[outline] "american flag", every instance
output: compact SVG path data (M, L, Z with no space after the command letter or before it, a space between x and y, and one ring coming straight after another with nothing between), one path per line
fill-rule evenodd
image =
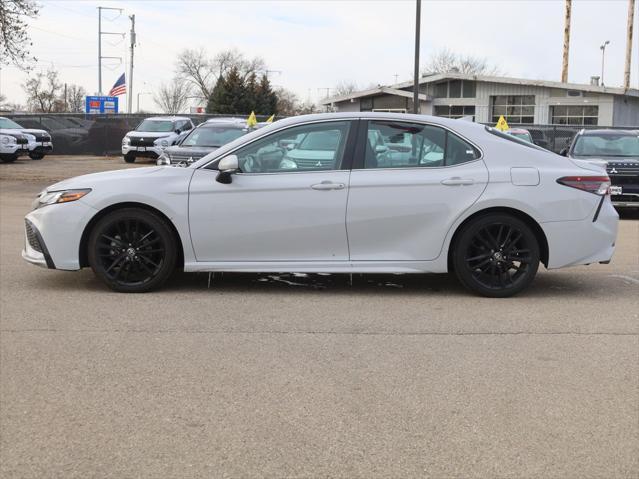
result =
M117 96L125 94L126 92L125 74L123 73L115 83L110 91L109 90L108 96Z

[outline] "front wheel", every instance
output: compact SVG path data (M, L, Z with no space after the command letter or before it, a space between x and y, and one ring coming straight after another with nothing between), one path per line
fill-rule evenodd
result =
M516 294L528 287L533 280L538 269L540 258L539 246L535 235L529 226L518 218L505 214L487 214L473 220L463 228L455 242L452 260L455 273L460 282L468 289L483 296L492 297L508 297Z
M0 155L0 161L3 163L12 163L16 161L17 160L17 156L13 155Z
M175 269L177 255L176 244L172 231L164 219L149 211L137 208L127 208L112 212L100 219L91 232L88 244L88 257L89 263L95 274L111 289L121 292L146 292L161 287Z
M33 160L39 160L43 159L45 155L43 153L39 153L31 152L33 153L29 153L29 157Z
M134 163L136 159L135 155L127 154L123 156L125 162L128 163Z

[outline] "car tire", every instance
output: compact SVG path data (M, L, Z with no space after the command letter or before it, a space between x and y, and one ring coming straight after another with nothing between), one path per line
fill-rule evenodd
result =
M459 231L452 249L452 265L455 273L461 284L471 291L482 296L500 298L516 295L530 285L538 270L540 259L540 251L537 239L531 228L523 221L511 215L499 213L491 213L474 218Z
M88 261L95 274L110 288L119 292L142 293L160 288L171 275L175 269L177 257L176 241L172 230L165 220L153 212L139 208L125 208L109 213L98 221L91 231L88 242Z
M136 157L132 155L128 154L127 154L123 156L125 162L128 163L134 163L136 159Z
M45 155L41 153L29 153L29 157L33 160L39 160L43 159Z
M2 156L1 158L0 156L0 161L3 163L12 163L16 161L17 160L17 156Z

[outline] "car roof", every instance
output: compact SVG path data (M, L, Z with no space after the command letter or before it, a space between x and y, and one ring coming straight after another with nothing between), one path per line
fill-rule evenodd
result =
M528 130L520 128L513 128L506 130L505 133L512 133L525 134L530 133Z
M247 127L246 122L222 121L207 121L197 125L196 129L197 128L212 127L219 127L223 126L229 128L246 129Z
M220 117L218 118L210 118L205 121L205 123L220 122L229 123L227 122L239 123L241 122L246 123L247 120L243 118L233 117Z
M581 135L586 136L634 136L639 135L639 130L627 129L603 129L585 130L585 129L580 132Z
M143 120L164 121L173 121L186 120L190 120L190 118L181 116L159 116L155 117L148 117L143 119Z

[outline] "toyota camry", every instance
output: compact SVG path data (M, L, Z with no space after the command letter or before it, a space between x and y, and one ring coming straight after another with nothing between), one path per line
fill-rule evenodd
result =
M159 288L177 268L189 272L424 273L453 273L467 289L488 297L504 297L518 293L531 284L541 263L549 269L611 261L615 246L618 218L609 196L610 180L598 165L580 164L486 126L469 122L419 115L379 113L339 113L301 116L280 121L236 139L186 167L152 167L98 173L77 177L53 185L40 192L25 220L26 240L22 255L28 262L51 269L76 270L89 266L108 287L120 292L144 292Z

